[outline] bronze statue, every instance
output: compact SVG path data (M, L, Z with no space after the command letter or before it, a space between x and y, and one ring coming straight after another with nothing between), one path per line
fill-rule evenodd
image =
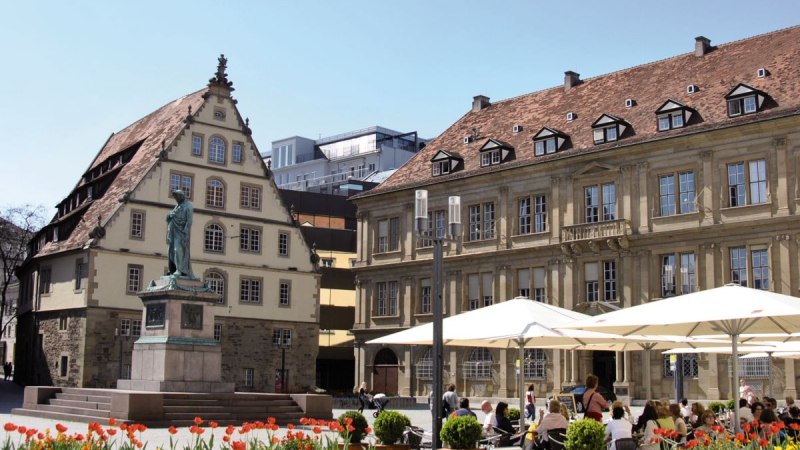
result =
M192 222L193 210L193 206L191 202L186 200L184 192L180 190L174 190L173 195L177 203L173 210L168 213L166 218L168 225L167 234L169 269L169 275L188 278L195 279L191 268L190 253L190 233Z

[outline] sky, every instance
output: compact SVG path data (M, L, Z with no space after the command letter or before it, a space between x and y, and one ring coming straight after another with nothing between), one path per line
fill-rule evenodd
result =
M270 150L272 141L296 135L314 139L377 125L403 132L416 131L424 138L434 138L470 109L473 96L482 94L496 101L563 84L564 71L576 71L583 79L693 51L695 36L704 35L717 45L800 24L800 4L796 0L748 1L734 0L650 1L440 0L208 1L204 0L70 1L9 1L0 7L0 45L5 62L0 70L0 128L3 138L0 172L0 208L25 204L42 205L49 211L70 192L111 133L116 132L172 100L204 87L216 69L218 54L225 53L240 113L249 119L259 151Z

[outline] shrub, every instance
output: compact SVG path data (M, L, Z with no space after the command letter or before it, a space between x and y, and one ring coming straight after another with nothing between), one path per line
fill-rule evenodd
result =
M383 411L378 416L374 422L374 432L382 444L390 445L395 443L401 438L405 428L411 425L410 419L405 415L396 411Z
M514 421L519 420L520 418L520 410L517 408L513 408L513 407L508 409L508 416L509 420Z
M729 399L726 403L726 408L729 410L733 410L738 404L738 400L733 399Z
M603 424L591 418L585 418L571 424L567 429L565 448L568 450L600 450L606 448L605 441L605 428Z
M440 435L441 440L450 448L457 449L468 449L475 448L477 442L481 437L482 426L473 416L461 416L459 417L453 417L447 420L441 430Z
M368 424L366 419L362 414L357 411L347 411L338 417L338 421L344 429L339 432L342 437L347 437L349 432L350 443L360 443L367 433ZM348 418L352 420L350 424L354 429L348 432L346 422Z
M715 414L719 414L721 410L725 408L724 404L720 402L714 401L715 402L710 402L708 405L708 409L712 410Z

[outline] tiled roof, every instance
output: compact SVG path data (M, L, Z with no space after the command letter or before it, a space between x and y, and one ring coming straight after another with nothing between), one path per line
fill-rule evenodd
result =
M172 101L111 136L90 165L87 172L102 164L111 157L140 142L142 143L130 161L120 167L112 183L101 197L86 201L70 213L82 214L79 222L67 238L56 242L49 242L38 251L37 257L84 247L91 238L90 233L98 224L105 225L122 204L120 199L135 188L157 161L163 146L168 149L184 127L189 108L196 114L204 102L204 96L209 88L205 88ZM79 189L83 182L83 177L76 185L75 189ZM59 220L57 215L52 221Z
M800 25L755 37L719 46L703 56L695 56L694 52L584 80L567 91L563 85L494 103L477 112L468 112L375 189L356 196L361 198L422 185L439 183L520 166L535 164L587 152L602 151L622 146L793 114L800 114ZM725 96L740 83L744 83L769 95L764 111L732 118L728 117ZM657 131L656 111L668 99L676 100L697 112L700 120L693 120L684 128L662 132ZM630 124L633 134L611 143L594 145L591 126L603 113L615 116ZM570 145L559 153L534 157L532 139L544 126L556 129L569 136ZM516 159L511 162L489 167L480 167L479 150L489 138L509 143L515 150ZM430 160L441 149L464 156L464 168L448 175L433 177ZM463 143L464 137L472 135L477 130L480 136L468 144ZM757 76L758 68L767 68L769 75L763 78ZM625 99L635 99L635 107L625 108ZM687 85L696 85L699 90L692 94L687 93ZM522 125L524 131L517 133L511 132L514 125ZM578 118L567 122L567 112L574 112Z

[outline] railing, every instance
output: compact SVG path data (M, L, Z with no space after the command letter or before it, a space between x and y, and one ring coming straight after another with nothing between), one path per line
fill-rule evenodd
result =
M625 236L629 234L629 222L623 218L618 220L590 223L561 227L561 238L562 242L566 242Z

